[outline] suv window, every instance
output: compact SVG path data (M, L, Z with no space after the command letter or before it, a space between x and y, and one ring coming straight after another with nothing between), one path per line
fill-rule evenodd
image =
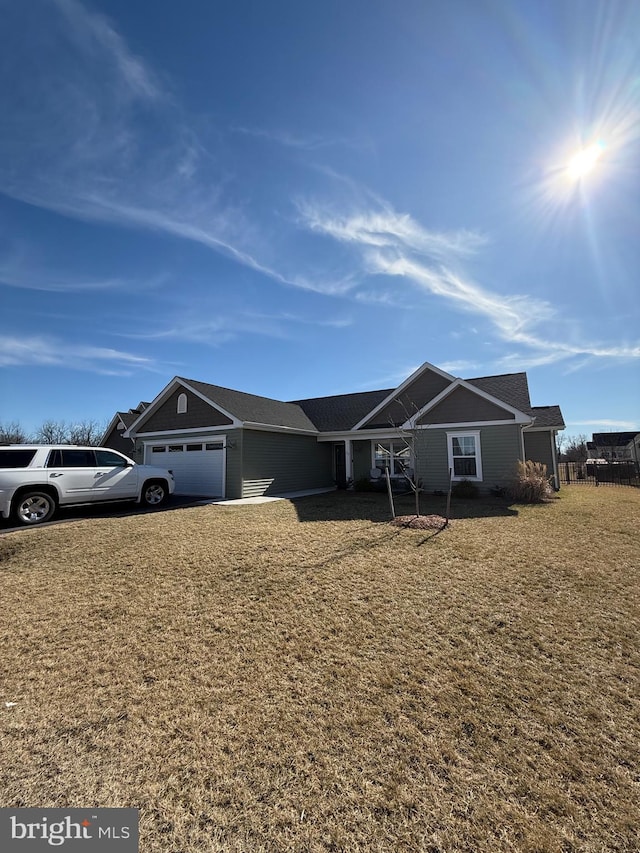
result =
M128 463L126 459L113 451L96 449L95 452L97 467L127 467Z
M93 450L87 449L57 449L52 451L47 462L47 468L58 467L72 467L76 468L81 467L96 467L95 454Z
M36 449L2 449L0 452L0 468L19 468L28 466L36 454Z

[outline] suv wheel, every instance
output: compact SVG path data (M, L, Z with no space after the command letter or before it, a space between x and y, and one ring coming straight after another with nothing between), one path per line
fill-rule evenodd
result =
M14 514L18 523L25 525L33 525L45 522L51 518L55 511L56 507L56 503L52 496L45 492L33 491L22 493L16 501L14 507Z
M144 484L142 492L142 503L148 507L158 507L164 504L168 498L168 489L166 485L163 481L150 481Z

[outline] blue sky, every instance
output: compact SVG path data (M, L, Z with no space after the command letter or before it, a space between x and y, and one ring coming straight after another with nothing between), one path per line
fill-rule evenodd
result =
M570 434L640 427L640 41L640 5L634 0L508 0L308 0L190 0L186 2L113 0L0 0L0 422L18 420L29 430L46 420L110 419L114 412L153 398L175 374L285 400L395 386L426 360L464 378L527 370L534 405L560 403ZM599 156L588 174L569 168L575 154L584 149Z

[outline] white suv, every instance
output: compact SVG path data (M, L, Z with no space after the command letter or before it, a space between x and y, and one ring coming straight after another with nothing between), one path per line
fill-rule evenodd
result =
M59 506L126 500L134 500L151 507L160 506L174 490L175 484L172 472L163 468L138 464L119 452L106 448L63 445L0 445L0 516L4 518L12 517L20 524L33 525L49 520Z

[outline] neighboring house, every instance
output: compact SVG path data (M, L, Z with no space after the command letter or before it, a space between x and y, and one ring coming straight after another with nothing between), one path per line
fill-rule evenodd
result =
M610 461L626 461L640 462L640 432L608 432L592 434L592 441L587 443L589 459L604 459Z
M108 447L123 453L136 461L142 461L142 456L136 447L135 440L129 437L125 437L125 431L130 427L149 404L148 402L140 402L137 407L128 410L128 412L117 412L108 426L100 442L101 446Z
M397 388L283 402L176 376L121 432L122 438L134 442L139 459L171 469L176 477L176 493L234 498L276 494L341 485L369 477L373 468L388 468L394 476L411 467L426 490L448 489L450 468L455 480L470 479L485 490L509 483L519 459L543 462L558 485L555 433L565 427L559 406L531 407L526 373L519 373L462 380L426 363Z

